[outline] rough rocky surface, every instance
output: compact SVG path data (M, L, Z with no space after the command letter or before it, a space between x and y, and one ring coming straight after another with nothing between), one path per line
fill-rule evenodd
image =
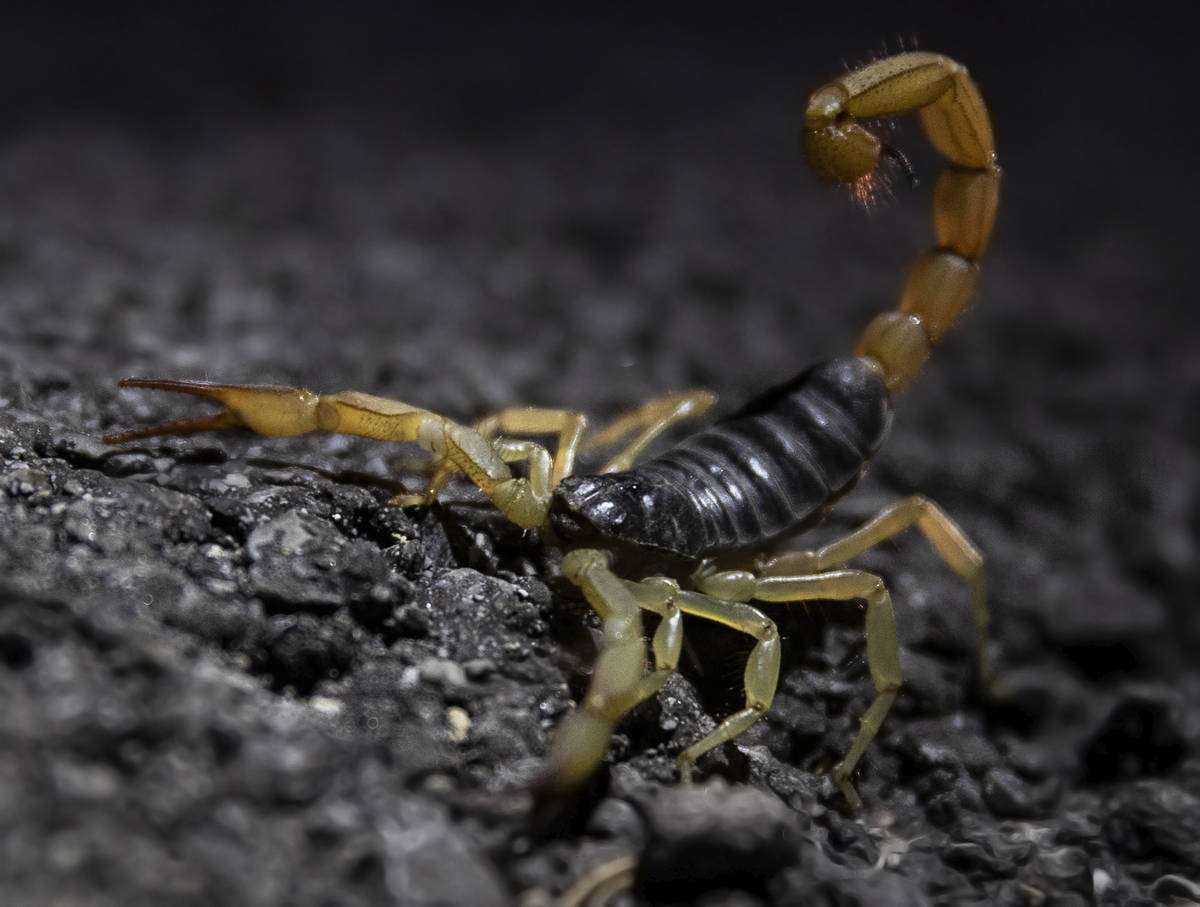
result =
M213 6L180 18L118 8L105 19L31 11L4 30L0 197L0 902L8 904L548 904L595 867L632 856L637 882L618 904L1200 904L1200 551L1200 333L1183 237L1192 235L1194 150L1170 139L1187 49L1179 32L1051 10L960 19L950 5L913 14L891 5L855 19L733 21L694 13L635 19L411 18L381 9L344 18L305 6L285 20L265 8ZM606 764L571 814L541 836L530 831L527 796L553 727L585 685L594 622L557 572L557 553L457 491L442 506L406 512L384 506L408 452L361 440L200 435L106 449L103 432L204 409L191 401L114 388L121 375L218 378L366 389L467 419L510 403L570 404L602 416L671 387L714 386L731 403L847 346L873 312L891 306L903 264L929 241L923 188L865 215L813 181L794 154L796 114L809 89L886 38L912 34L970 64L993 107L1006 179L1001 220L975 307L900 406L894 435L867 478L822 532L837 533L896 495L922 490L952 513L988 555L1002 700L976 691L963 590L914 536L865 555L861 563L888 578L899 608L906 687L856 779L867 809L851 816L827 777L871 697L857 608L832 605L780 612L788 652L775 708L755 729L701 761L702 784L678 788L672 756L738 704L743 639L693 624L684 672L620 726ZM898 126L897 141L918 147L917 130Z

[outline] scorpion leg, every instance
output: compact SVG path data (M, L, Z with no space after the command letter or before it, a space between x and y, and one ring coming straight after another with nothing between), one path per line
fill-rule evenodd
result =
M556 435L557 439L550 476L551 485L556 485L564 478L572 474L581 438L586 425L586 417L578 411L529 407L515 407L506 409L477 421L471 428L482 436L489 439L501 434L530 435ZM404 503L430 504L438 493L453 476L456 470L443 464L434 472L422 493L405 499Z
M744 602L718 600L708 595L680 590L673 580L654 576L636 583L618 578L611 570L604 552L582 548L564 556L563 573L581 588L590 604L603 617L604 637L590 686L581 706L557 728L541 789L563 796L583 782L602 759L616 722L637 703L658 691L677 665L682 645L682 612L725 624L757 639L744 672L745 707L722 721L714 731L682 752L678 757L681 780L690 783L692 766L703 753L737 736L766 713L774 697L779 673L781 646L775 623L758 609ZM656 671L646 674L639 608L662 615L653 643Z
M550 460L544 449L530 442L491 442L469 428L444 417L401 402L352 391L322 396L302 388L273 385L242 385L156 379L124 379L118 386L165 390L213 399L224 407L223 412L211 416L144 427L105 436L105 442L115 444L164 434L242 428L267 436L288 436L320 431L361 436L381 440L415 442L441 461L466 474L513 522L527 529L544 524L550 496ZM506 463L524 459L530 462L530 478L514 477Z
M834 780L852 808L860 810L862 803L848 780L865 750L879 730L899 691L902 681L899 658L899 645L891 597L883 581L872 574L856 570L816 572L806 562L801 570L813 575L798 575L757 577L751 572L739 570L722 571L701 577L699 586L708 594L729 596L740 601L795 602L817 600L849 601L861 599L867 602L866 629L868 665L878 696L861 718L859 732L845 756L834 768ZM687 605L681 602L681 607L688 612Z
M675 393L651 400L636 409L617 418L603 429L590 435L585 446L588 450L615 445L632 437L627 446L614 456L600 469L599 473L609 473L628 469L648 445L662 433L683 420L701 415L709 409L717 398L708 390L689 390Z
M562 721L556 730L539 787L542 792L557 797L567 796L587 779L602 759L616 723L636 702L638 689L645 674L644 643L639 605L629 588L609 569L608 555L593 549L579 549L567 553L562 560L562 571L569 580L580 587L589 603L602 619L602 638L591 681L582 703Z
M757 639L746 662L743 680L745 691L745 706L720 722L714 731L679 753L679 779L684 783L691 783L691 768L703 754L736 737L764 715L775 697L775 688L779 681L780 642L774 621L744 600L744 596L738 594L744 583L737 584L739 588L717 581L713 588L732 590L737 600L691 591L680 591L675 599L680 611L732 627ZM730 571L743 578L750 575L741 571Z
M557 435L552 478L554 486L573 473L579 449L591 450L618 444L636 433L636 437L621 451L607 462L599 472L606 473L628 468L651 441L680 421L700 415L715 402L716 396L709 391L695 390L672 394L648 402L633 412L621 416L582 443L587 418L578 411L529 407L514 407L481 419L472 426L482 437L491 438L498 434ZM443 465L437 469L420 495L401 496L397 502L407 504L429 504L454 474L454 469Z
M474 430L488 438L498 435L557 435L550 481L554 486L573 473L577 452L588 420L583 414L573 410L521 407L507 409L481 420L474 425Z
M728 601L700 593L680 591L676 601L683 612L723 624L755 638L756 642L748 658L744 674L745 703L743 708L723 720L714 731L680 753L678 759L681 783L691 783L693 765L703 754L740 734L761 718L769 708L777 687L781 653L780 639L775 623L757 608L741 601Z
M774 576L761 578L755 583L754 598L761 601L792 602L815 600L851 601L861 599L867 602L865 621L868 667L877 692L876 698L861 718L859 731L846 755L834 766L833 779L853 810L861 809L862 804L849 779L865 750L876 735L893 703L902 684L898 638L891 596L881 578L860 570L841 570L806 576Z
M886 507L856 530L815 550L791 552L760 561L758 573L762 577L819 573L845 562L872 547L914 526L922 533L948 567L968 584L970 605L977 647L979 678L984 690L992 689L993 675L987 652L989 613L987 602L986 579L982 554L948 515L929 499L918 494L897 501Z
M608 904L619 894L632 888L635 883L638 860L632 853L617 857L597 866L573 884L562 894L557 902L558 907L593 907Z
M644 675L635 693L634 706L658 692L677 668L683 644L682 613L676 602L679 591L678 583L666 577L649 577L639 582L621 580L633 595L640 608L658 614L661 619L653 637L651 646L654 659L654 670Z
M588 778L603 758L616 723L635 705L658 691L677 667L682 645L682 615L676 603L678 584L667 578L653 577L638 583L620 579L610 569L606 553L591 549L579 549L564 556L562 567L565 576L581 588L588 602L603 619L603 635L591 682L581 705L557 727L540 788L552 796L566 796ZM645 643L642 633L641 608L659 614L662 618L652 640L656 669L648 674L645 668Z

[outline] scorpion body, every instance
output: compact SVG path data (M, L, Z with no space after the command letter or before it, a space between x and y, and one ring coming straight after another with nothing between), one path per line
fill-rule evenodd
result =
M890 424L891 407L887 389L877 373L853 357L818 364L790 382L754 400L736 414L695 435L660 456L626 471L565 479L555 491L550 513L551 525L566 542L589 538L602 542L618 542L689 559L761 545L785 533L800 531L816 522L853 485L881 443Z
M969 589L982 681L988 684L986 588L981 554L943 511L919 495L892 504L856 530L817 549L750 556L764 544L812 525L852 486L880 445L891 421L892 397L917 377L935 343L958 318L973 291L995 217L1000 179L988 114L977 88L961 65L939 54L912 52L877 60L821 86L810 98L801 137L813 171L829 182L850 184L856 197L868 201L877 190L881 160L909 169L906 159L863 126L861 121L916 112L933 147L953 165L940 176L933 195L935 247L916 258L895 311L877 316L865 329L852 356L819 364L657 458L635 463L648 444L670 426L704 412L715 398L706 391L680 392L650 402L583 440L587 420L572 410L511 408L468 426L410 404L353 391L321 395L296 387L128 378L120 385L175 391L214 399L224 408L214 415L109 434L109 444L172 433L244 428L268 435L334 432L420 444L431 454L434 472L423 494L398 496L392 503L404 506L430 503L443 483L459 472L480 488L510 520L565 548L560 567L602 619L602 638L587 694L554 733L539 791L549 798L567 798L601 763L616 724L635 704L658 691L676 668L682 651L684 615L726 624L755 640L744 671L745 706L677 756L681 778L686 783L699 756L745 731L768 710L775 692L780 664L780 635L760 603L820 600L866 603L867 661L877 694L846 754L833 770L834 780L852 808L861 805L850 778L889 710L902 683L897 632L890 594L880 577L844 565L872 546L915 525ZM629 580L614 572L614 556L634 547L673 563L698 561L686 589L665 574ZM594 476L571 476L579 450L624 445ZM641 612L658 614L648 669ZM556 435L555 453L523 436ZM526 463L527 475L514 475L515 462Z

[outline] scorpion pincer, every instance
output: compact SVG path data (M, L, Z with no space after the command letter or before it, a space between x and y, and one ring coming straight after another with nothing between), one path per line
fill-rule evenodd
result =
M568 797L595 771L623 714L661 688L681 658L684 616L717 621L754 639L744 674L745 705L677 756L681 779L687 783L699 756L742 733L769 709L780 666L780 634L760 605L773 602L866 601L866 660L878 695L862 717L858 734L832 775L851 807L861 806L850 777L902 687L898 638L890 594L879 576L844 566L850 558L914 525L951 569L968 584L982 681L991 679L985 652L988 618L982 556L943 510L919 495L894 503L854 531L821 547L752 557L768 543L817 523L857 479L888 433L894 397L919 374L934 344L959 317L974 289L995 216L1000 180L989 117L977 87L963 66L937 53L908 52L878 60L831 81L812 94L803 124L803 146L813 170L826 181L848 184L861 200L874 195L883 161L907 162L861 123L915 111L931 144L951 165L938 179L933 200L935 246L916 258L895 309L870 321L851 356L818 364L658 457L637 463L644 448L667 428L705 411L715 398L706 391L681 392L651 401L583 441L587 421L574 410L509 408L469 427L410 404L353 391L322 396L297 387L128 378L120 386L167 390L211 398L224 407L215 415L114 433L104 439L113 444L157 435L236 428L277 436L323 431L418 443L431 454L435 471L424 494L399 496L392 504L428 504L451 474L464 473L518 526L537 529L565 550L560 567L602 619L602 638L588 691L554 734L539 790L550 797ZM628 580L613 568L632 550L672 563L699 562L686 589L666 574ZM596 475L572 476L578 451L609 446L620 450ZM641 611L658 614L648 669ZM554 452L524 437L532 435L557 435ZM515 462L524 462L527 475L513 475Z

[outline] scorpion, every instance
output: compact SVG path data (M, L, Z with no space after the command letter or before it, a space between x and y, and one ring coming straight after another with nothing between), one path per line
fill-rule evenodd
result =
M625 446L594 475L573 475L586 427L585 416L569 409L511 407L469 426L410 404L354 391L320 395L299 387L128 377L119 387L158 389L209 398L223 406L216 414L108 434L109 445L168 434L242 428L271 437L321 431L416 443L430 454L431 477L423 494L400 494L388 503L404 506L431 503L448 479L462 473L513 523L562 548L561 569L602 621L598 652L586 694L553 733L538 791L562 799L575 793L601 764L616 725L633 707L662 688L681 660L684 615L725 624L754 640L743 674L745 705L676 757L681 783L689 783L699 757L743 733L768 711L776 690L781 660L781 635L761 604L813 601L865 602L866 660L876 693L847 752L832 770L833 780L852 810L862 808L851 777L898 695L902 682L896 621L890 594L881 577L844 565L865 551L914 525L968 589L982 683L989 685L991 673L986 653L988 610L982 553L941 508L920 495L897 501L845 536L812 550L769 549L768 544L816 525L857 481L885 438L892 418L892 398L911 383L972 296L995 219L1000 181L990 120L980 92L964 66L935 52L906 52L873 61L830 81L812 94L803 120L802 147L812 168L825 181L848 185L860 199L870 199L889 161L913 177L906 158L862 123L916 112L929 142L949 163L933 190L934 247L916 257L895 310L876 316L864 329L851 356L819 363L655 458L637 462L647 445L669 428L710 408L716 396L703 390L672 393L623 415L589 439L589 447ZM637 562L639 553L675 567L634 581L621 577L620 566ZM647 656L642 611L658 616ZM528 438L558 436L553 450Z

